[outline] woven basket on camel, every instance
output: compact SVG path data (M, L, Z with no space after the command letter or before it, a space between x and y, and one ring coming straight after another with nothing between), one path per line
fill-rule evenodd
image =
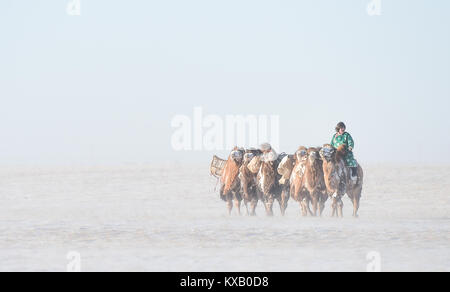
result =
M218 178L221 177L224 167L226 163L226 160L220 158L215 155L214 154L210 167L210 174Z

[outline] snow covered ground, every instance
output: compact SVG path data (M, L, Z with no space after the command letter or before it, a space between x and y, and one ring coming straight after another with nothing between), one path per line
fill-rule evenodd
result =
M208 166L166 166L160 167L152 166L37 168L0 168L0 271L65 271L71 260L66 257L71 250L81 254L81 271L364 271L373 261L366 258L371 251L380 254L381 271L450 271L450 166L365 166L365 181L359 219L351 218L351 201L344 198L344 219L330 218L330 207L328 201L323 218L301 217L298 205L290 199L286 217L281 217L275 204L275 218L266 218L262 205L258 205L256 217L227 215L225 204L214 191L215 179L208 175Z

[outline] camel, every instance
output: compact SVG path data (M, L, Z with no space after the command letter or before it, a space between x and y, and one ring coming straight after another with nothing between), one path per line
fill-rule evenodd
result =
M353 205L353 217L357 218L363 182L363 172L362 168L358 163L357 170L357 179L355 180L350 179L350 169L345 164L344 158L346 154L346 150L344 144L337 148L339 149L335 149L330 145L326 143L320 152L320 154L323 160L323 167L325 182L328 194L332 197L332 216L336 215L342 217L343 217L343 207L342 196L346 193L352 201Z
M279 202L284 214L284 208L286 200L281 197L282 189L277 181L281 178L277 172L278 165L280 161L278 156L275 151L271 149L269 144L269 149L263 150L263 154L260 160L260 165L259 170L257 174L257 186L258 196L260 200L264 202L265 209L268 216L273 216L273 203L276 198Z
M239 170L239 177L241 189L241 193L243 197L245 206L246 207L247 215L253 216L257 215L255 211L257 204L258 200L257 189L256 174L251 171L248 166L252 159L260 155L261 155L261 151L257 150L246 150L246 152L244 155L243 162ZM250 202L250 212L248 205Z
M233 200L239 215L241 215L240 208L242 197L239 176L239 170L242 163L243 159L244 150L237 147L235 147L231 152L225 165L223 171L221 178L220 177L221 186L219 194L221 199L227 202L227 206L229 215L230 215L233 207Z
M323 165L324 179L328 195L332 198L332 217L337 216L343 217L342 211L343 207L342 197L346 192L346 185L348 173L344 160L345 153L343 152L344 147L340 147L336 150L330 144L325 144L320 151L320 155L323 161Z
M309 207L309 198L307 190L305 188L304 182L304 177L306 165L307 155L307 148L301 145L295 153L295 163L290 179L290 195L295 201L299 202L302 215L306 217L308 213L313 214Z
M280 162L277 169L278 174L282 177L277 181L281 189L281 194L279 198L278 196L278 201L280 205L281 214L284 216L287 208L288 202L290 195L290 178L295 165L295 155L285 155L283 158L280 154Z
M313 209L311 215L317 216L317 210L320 216L321 216L324 209L326 200L328 198L325 185L322 161L319 154L320 148L309 147L307 151L307 158L305 162L305 169L303 178L304 180L303 184L308 194L308 199L311 200ZM309 209L309 205L307 208Z

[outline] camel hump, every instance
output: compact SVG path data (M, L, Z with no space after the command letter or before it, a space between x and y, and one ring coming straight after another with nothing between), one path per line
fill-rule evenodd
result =
M255 174L258 173L259 170L261 165L261 156L256 156L252 158L248 164L247 167L251 172Z
M283 184L287 181L288 181L291 175L292 171L294 167L294 159L292 155L286 155L281 161L278 166L277 171L282 177L280 181L282 181L279 183Z
M345 154L346 150L346 146L343 144L339 146L338 145L337 152L341 152Z
M336 150L336 159L344 159L344 158L347 153L346 146L344 145L340 145Z

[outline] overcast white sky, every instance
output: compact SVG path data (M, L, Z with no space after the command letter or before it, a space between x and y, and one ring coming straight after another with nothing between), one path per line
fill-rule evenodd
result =
M27 1L23 0L1 0L0 5L0 34L2 39L0 49L0 165L161 163L173 161L186 162L209 162L212 152L174 151L171 146L171 121L174 115L184 114L192 117L194 106L201 106L206 114L275 114L280 116L280 140L282 151L292 152L300 145L318 145L329 142L337 121L344 121L355 140L355 156L362 163L386 162L437 163L450 163L450 121L450 2L445 0L382 0L382 16L369 16L366 12L367 0L340 1L330 0L170 0L146 1L81 0L81 16L69 16L66 12L66 0ZM215 151L224 157L225 152Z

